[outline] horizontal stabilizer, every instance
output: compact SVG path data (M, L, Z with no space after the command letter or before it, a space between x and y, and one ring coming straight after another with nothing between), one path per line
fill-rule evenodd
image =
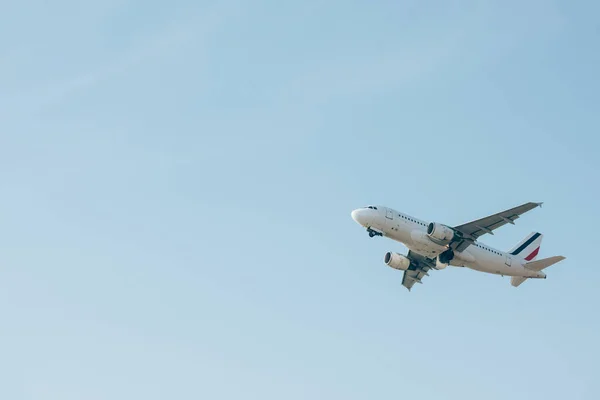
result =
M551 257L535 261L529 262L524 265L525 268L535 271L540 271L552 265L565 259L565 257L561 256L555 256Z
M530 270L538 272L552 265L565 259L565 257L561 256L555 256L543 259L526 263L524 267ZM512 276L511 279L511 286L517 287L529 278L525 277Z

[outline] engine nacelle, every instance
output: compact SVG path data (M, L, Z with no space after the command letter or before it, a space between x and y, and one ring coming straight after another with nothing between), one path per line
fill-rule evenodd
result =
M430 222L427 228L427 234L430 239L434 242L440 244L449 244L456 237L456 233L453 229L449 227L435 222Z
M397 253L387 252L385 255L384 260L385 264L386 264L392 268L399 270L408 270L410 266L411 260L406 257Z

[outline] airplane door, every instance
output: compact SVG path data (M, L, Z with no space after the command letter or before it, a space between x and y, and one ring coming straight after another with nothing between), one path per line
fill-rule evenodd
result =
M393 211L391 209L387 208L386 209L386 218L393 220Z
M506 262L505 260L506 265L510 267L511 265L511 261L512 261L510 256L507 255L506 258Z

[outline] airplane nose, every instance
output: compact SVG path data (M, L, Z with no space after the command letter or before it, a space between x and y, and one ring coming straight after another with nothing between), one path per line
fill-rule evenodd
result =
M361 225L364 225L365 223L365 219L364 210L360 209L356 209L351 212L351 216L354 221Z

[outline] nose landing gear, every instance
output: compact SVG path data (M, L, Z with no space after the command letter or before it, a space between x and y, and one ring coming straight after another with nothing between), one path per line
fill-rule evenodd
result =
M382 233L376 231L370 228L368 228L367 231L369 235L371 238L375 236L383 236Z

